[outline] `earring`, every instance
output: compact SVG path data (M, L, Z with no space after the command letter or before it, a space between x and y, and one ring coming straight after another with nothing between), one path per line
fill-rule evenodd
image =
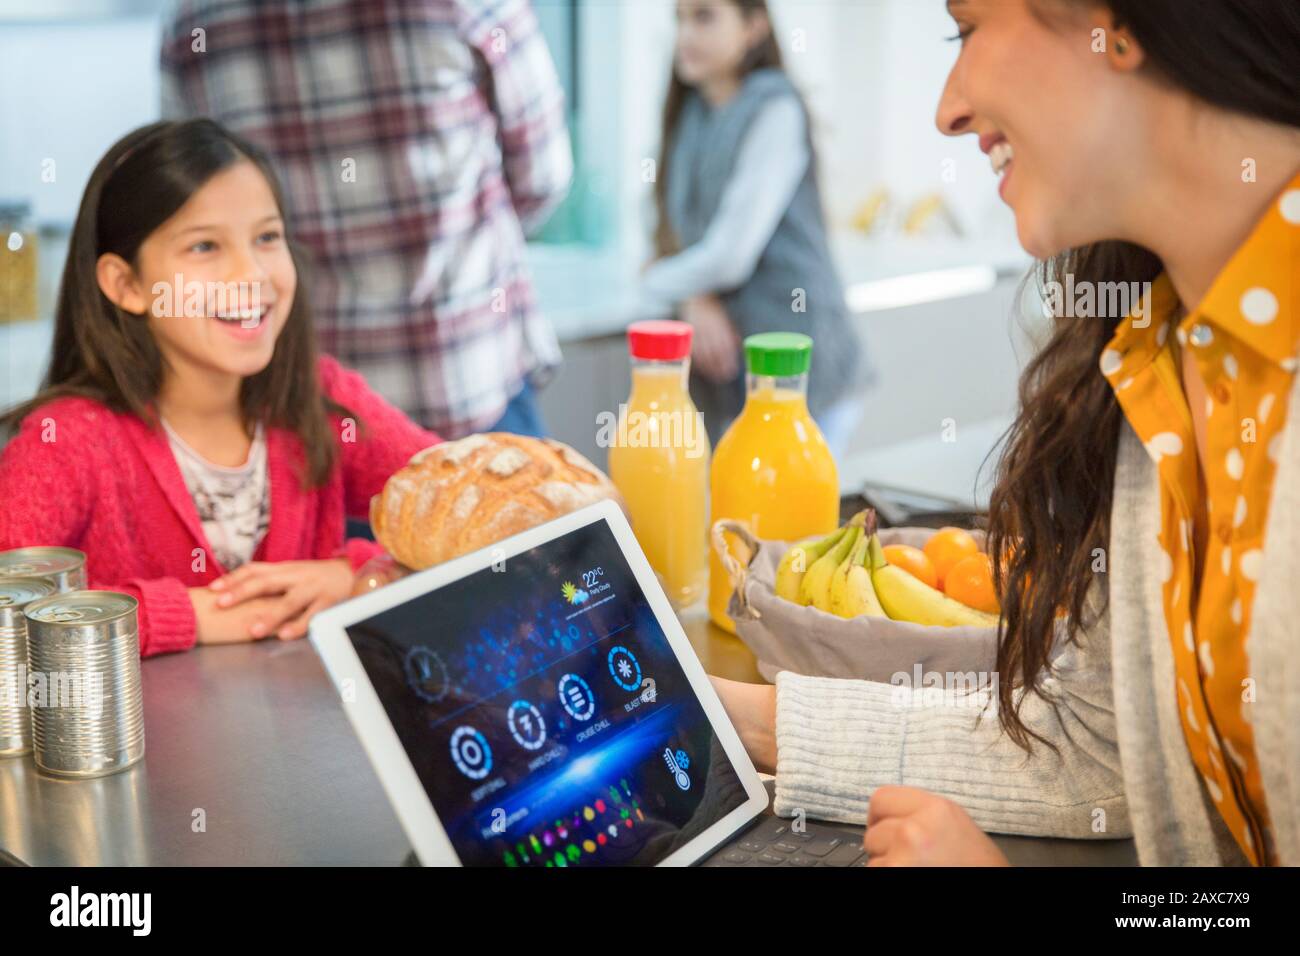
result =
M1126 55L1129 49L1129 40L1125 37L1122 36L1117 38L1115 44L1116 52L1121 56Z

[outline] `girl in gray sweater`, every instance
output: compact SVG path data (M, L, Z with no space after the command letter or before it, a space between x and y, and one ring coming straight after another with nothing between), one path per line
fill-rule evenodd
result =
M633 318L680 317L694 326L692 392L714 443L743 405L746 385L740 362L742 337L758 332L795 331L811 335L816 345L808 394L809 407L835 453L842 452L860 412L855 397L867 383L868 374L829 249L805 105L785 72L764 0L685 0L678 4L677 52L665 106L661 155L655 189L658 223L655 239L657 259L642 275Z

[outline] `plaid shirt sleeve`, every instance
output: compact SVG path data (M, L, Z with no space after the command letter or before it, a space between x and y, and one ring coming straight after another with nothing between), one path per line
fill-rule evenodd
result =
M534 11L528 0L461 0L462 29L468 43L480 54L490 76L493 107L498 119L504 169L514 207L526 235L535 233L564 198L572 181L573 163L566 123L564 94Z

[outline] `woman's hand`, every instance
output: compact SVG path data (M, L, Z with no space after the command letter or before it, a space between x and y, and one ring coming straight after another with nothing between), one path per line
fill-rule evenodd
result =
M871 795L864 847L869 856L869 866L1008 866L1008 862L999 849L958 804L934 793L913 787L889 785L877 788Z
M719 383L731 382L739 375L740 365L741 339L730 319L722 302L717 296L709 294L694 297L682 303L679 309L679 316L693 327L692 360L695 370L708 381Z
M348 558L276 562L251 562L212 582L208 587L217 594L214 606L218 612L242 607L251 600L259 602L256 612L248 616L249 636L254 639L273 634L282 639L294 639L304 636L311 616L349 597L353 582L353 573Z
M777 761L776 732L776 689L775 685L751 684L711 676L711 681L748 754L758 770L765 773L775 773Z

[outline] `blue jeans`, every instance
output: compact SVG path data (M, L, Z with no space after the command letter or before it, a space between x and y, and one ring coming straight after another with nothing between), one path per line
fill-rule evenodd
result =
M530 384L525 380L520 390L509 402L501 418L485 431L510 433L539 438L547 436L547 431L541 416L535 393Z
M525 381L521 389L508 404L501 418L485 431L506 432L538 438L546 436L547 432L541 417L535 393L531 386ZM346 537L351 538L362 538L374 540L373 533L368 523L360 519L348 518L346 522Z

